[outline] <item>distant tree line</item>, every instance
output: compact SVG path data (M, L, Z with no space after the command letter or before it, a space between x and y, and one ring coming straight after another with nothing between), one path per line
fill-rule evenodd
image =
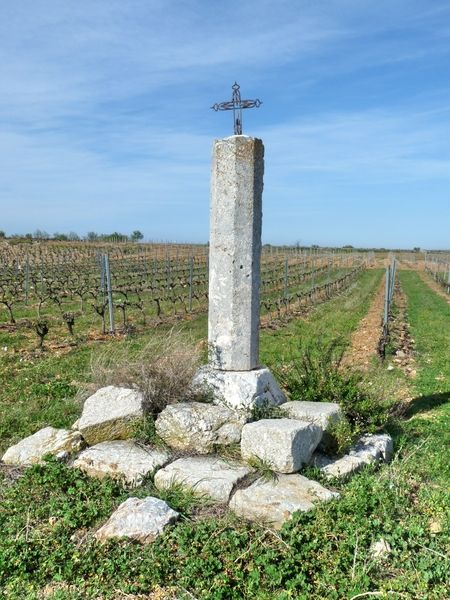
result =
M8 237L17 239L36 240L42 241L45 240L66 241L70 241L74 242L78 241L99 242L136 242L141 241L144 237L143 233L138 230L133 231L130 235L124 234L119 232L115 232L107 234L102 234L92 231L88 232L85 236L80 236L75 232L64 233L56 232L51 234L44 230L37 229L33 233L19 234L14 234ZM0 239L4 239L7 237L5 231L0 230Z

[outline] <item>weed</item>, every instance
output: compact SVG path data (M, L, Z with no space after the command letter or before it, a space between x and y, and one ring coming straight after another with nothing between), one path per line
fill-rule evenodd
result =
M200 507L209 506L212 502L208 496L195 491L177 482L173 482L167 487L156 489L150 481L146 486L144 485L137 493L139 496L152 495L156 496L167 502L167 504L187 519L192 511Z
M272 465L268 462L256 456L252 456L247 460L247 464L256 471L259 476L264 480L268 482L276 482L278 479L278 475L275 471Z
M277 373L280 383L288 394L291 400L302 400L320 402L331 402L340 404L353 433L374 431L386 425L389 419L389 404L382 401L371 392L365 384L364 375L355 371L342 371L340 367L346 345L340 338L329 341L319 338L300 343L294 358L280 369ZM342 430L338 432L343 443L348 432L346 426L342 424Z
M261 403L253 406L251 410L250 417L250 421L257 421L263 419L272 419L287 418L288 416L285 410L283 410L282 406L278 406L271 404L266 400Z
M355 433L346 417L343 418L335 422L330 422L328 425L323 439L321 448L328 454L337 456L342 455L349 449L355 438Z
M133 434L133 437L138 443L162 449L167 448L167 445L161 437L157 434L155 426L155 420L151 415L147 415L142 419L136 422Z
M184 334L173 329L165 336L159 336L152 339L147 344L137 351L133 351L132 343L126 343L119 347L111 347L94 358L91 365L92 380L91 391L107 385L116 385L137 388L143 393L147 412L154 416L169 404L195 398L196 394L192 388L191 383L199 364L199 352L196 345Z
M240 443L232 443L234 444L218 445L214 445L214 452L218 455L224 460L233 462L234 461L240 461L242 457L241 456L241 452Z

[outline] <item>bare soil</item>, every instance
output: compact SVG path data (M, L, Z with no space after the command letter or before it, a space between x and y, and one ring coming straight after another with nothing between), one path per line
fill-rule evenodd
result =
M380 339L382 322L382 314L384 303L384 280L382 280L367 314L361 321L358 327L352 335L349 349L345 353L342 363L343 366L351 366L366 369L368 368L373 357L377 355L378 344Z

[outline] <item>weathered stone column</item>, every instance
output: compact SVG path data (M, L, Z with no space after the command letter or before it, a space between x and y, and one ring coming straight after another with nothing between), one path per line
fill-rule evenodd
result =
M241 135L215 140L213 154L210 227L209 291L209 319L208 324L209 364L199 370L193 384L204 388L208 394L212 393L213 402L247 410L256 404L279 404L285 401L284 395L269 370L259 364L260 270L263 180L264 166L264 148L261 140Z
M209 297L208 338L210 348L210 365L217 369L234 371L254 369L259 366L259 327L260 305L259 301L263 176L264 168L264 148L261 140L241 135L215 141L213 153L210 224Z

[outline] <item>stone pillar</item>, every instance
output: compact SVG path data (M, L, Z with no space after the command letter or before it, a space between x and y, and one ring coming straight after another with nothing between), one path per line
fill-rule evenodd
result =
M205 394L212 395L213 401L236 409L248 411L255 405L284 403L285 398L273 376L267 368L259 364L260 268L263 178L264 166L264 148L261 140L239 135L215 141L213 153L210 234L209 275L209 305L208 338L210 347L209 364L201 368L194 379L194 385L205 390Z
M217 369L231 371L245 371L257 368L259 364L260 269L264 148L261 140L241 135L215 141L213 153L210 226L209 273L209 300L208 339L210 347L210 365Z

